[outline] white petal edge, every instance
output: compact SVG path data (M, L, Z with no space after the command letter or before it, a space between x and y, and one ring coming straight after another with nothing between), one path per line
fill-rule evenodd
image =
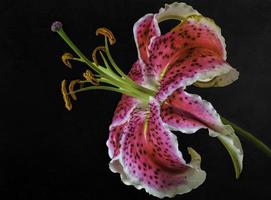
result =
M216 77L214 79L206 81L201 80L194 83L195 86L198 87L204 88L215 87L223 87L229 85L235 81L239 78L239 73L236 69L232 68L229 72Z
M198 11L194 9L190 6L185 3L181 3L175 2L171 4L165 4L164 8L160 8L159 13L155 16L158 22L160 22L171 19L181 20L191 15L201 15Z

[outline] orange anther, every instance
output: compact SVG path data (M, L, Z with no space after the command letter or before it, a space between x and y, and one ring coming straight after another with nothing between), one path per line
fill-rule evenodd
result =
M100 28L99 27L96 31L96 35L102 34L103 35L109 39L109 41L110 45L114 45L112 44L116 43L116 40L112 32L108 29L104 27Z
M74 92L74 88L76 84L80 83L81 80L77 79L76 80L72 80L69 85L69 94L71 95L72 99L76 101L77 99L77 98Z
M99 85L99 83L97 79L95 79L93 73L89 70L85 70L87 71L83 73L83 75L86 80L90 82L94 85Z
M67 81L64 79L61 83L61 92L63 96L63 99L65 103L65 107L70 111L72 108L72 104L69 97L66 89L66 85Z
M70 62L68 61L72 59L73 59L73 55L70 53L64 53L61 58L63 62L67 67L72 68L72 66Z

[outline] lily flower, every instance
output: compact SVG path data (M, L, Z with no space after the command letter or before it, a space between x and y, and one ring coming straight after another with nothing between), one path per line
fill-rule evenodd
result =
M128 185L133 185L138 189L143 188L152 195L162 198L169 197L188 192L202 184L207 174L200 167L200 156L191 147L187 150L191 156L191 162L187 164L178 148L177 138L171 133L171 129L186 134L191 134L202 128L209 128L209 136L218 137L228 150L233 160L236 172L238 178L242 170L243 151L239 140L231 126L223 124L218 114L210 103L204 100L198 95L190 94L185 91L186 87L193 84L200 87L223 86L230 84L238 78L238 72L227 63L225 45L220 29L215 25L213 21L201 15L191 7L183 3L174 3L163 8L156 14L148 14L138 20L134 26L134 35L138 51L138 59L132 68L129 74L132 79L142 86L153 89L157 92L150 99L148 105L142 106L142 103L135 98L124 95L118 105L110 129L110 136L107 142L111 159L110 169L121 174L122 181ZM180 24L166 34L161 35L158 23L166 19L172 19L173 17L181 20Z
M72 81L66 90L66 79L62 83L62 92L66 108L71 111L72 105L70 98L77 100L76 93L84 91L100 89L118 92L123 94L121 99L116 108L109 130L109 138L107 142L108 149L111 160L109 166L112 172L119 173L123 182L127 185L132 185L138 189L144 188L147 192L159 198L168 197L189 192L202 184L206 177L206 173L200 167L202 157L192 148L188 146L188 151L191 157L190 163L185 161L178 147L177 137L170 131L179 131L179 134L191 134L201 129L209 129L209 136L218 138L228 151L233 162L237 179L242 171L243 153L241 144L232 127L223 123L220 116L211 104L196 94L191 94L185 91L186 87L193 85L200 87L222 87L230 84L238 78L239 73L226 62L226 55L225 42L220 29L212 20L202 15L187 4L175 2L160 9L158 13L145 15L135 23L133 30L138 53L138 58L127 76L122 72L110 54L108 42L113 45L116 41L111 31L105 28L98 29L96 34L105 35L105 46L99 46L93 52L91 61L78 49L65 33L60 22L55 22L52 26L52 30L58 33L77 54L78 58L69 53L63 55L62 60L68 67L72 67L70 61L75 60L85 63L90 67L87 71L83 73L84 80L77 79ZM161 34L158 23L169 19L177 19L181 22L167 33ZM99 52L105 66L99 65L96 55ZM78 85L81 88L75 89Z

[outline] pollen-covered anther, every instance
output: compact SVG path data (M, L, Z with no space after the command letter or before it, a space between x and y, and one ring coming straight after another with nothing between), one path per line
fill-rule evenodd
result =
M99 34L103 35L109 39L110 46L111 45L112 45L116 43L116 40L112 32L108 29L104 27L100 27L102 28L98 28L96 31L96 35L98 36Z
M69 94L71 95L72 99L76 101L77 99L77 98L74 92L74 88L76 84L80 84L81 82L81 80L77 79L76 80L72 80L69 85Z
M97 47L93 50L92 55L93 62L97 65L98 65L98 61L96 55L98 51L102 51L106 52L106 50L104 46L99 46Z
M72 68L72 66L70 62L68 61L74 58L72 54L70 53L64 53L61 57L62 61L67 67Z
M85 70L87 71L83 73L84 78L88 81L94 85L99 85L99 83L97 79L95 79L93 73L89 70Z
M70 111L72 108L72 104L70 100L69 96L66 89L66 83L68 82L64 79L61 83L61 92L63 96L63 99L65 103L65 107Z

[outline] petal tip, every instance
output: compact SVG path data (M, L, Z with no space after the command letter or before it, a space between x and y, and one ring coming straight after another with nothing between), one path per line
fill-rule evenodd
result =
M187 5L186 3L180 2L175 2L171 4L165 4L164 8L160 8L159 12L156 16L157 21L160 22L170 19L175 19L180 20L185 18L191 15L200 15L200 13L191 6Z

